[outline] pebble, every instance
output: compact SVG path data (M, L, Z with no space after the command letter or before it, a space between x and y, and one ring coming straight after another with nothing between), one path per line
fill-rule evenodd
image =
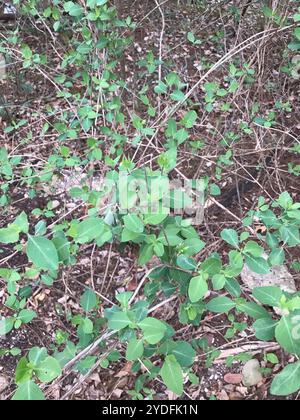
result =
M228 401L229 399L229 397L225 390L221 390L223 391L219 391L221 392L217 394L219 395L217 395L219 400L224 401Z
M242 372L244 385L248 387L254 386L261 382L263 378L261 373L260 370L260 364L258 360L256 359L252 359L246 363L244 367Z
M58 208L60 206L60 202L57 200L53 200L52 203L52 210Z
M251 290L256 287L269 286L278 286L283 290L290 293L294 293L297 291L294 279L290 272L288 270L287 266L276 266L272 267L269 274L263 275L258 274L253 272L245 265L241 274L241 278L244 284L246 284Z
M6 377L2 376L0 376L0 395L9 385L9 383Z

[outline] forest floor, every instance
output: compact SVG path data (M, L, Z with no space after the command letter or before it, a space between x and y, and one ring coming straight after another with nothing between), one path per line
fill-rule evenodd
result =
M250 63L256 74L244 75L255 80L236 91L229 107L222 111L202 112L203 88L195 90L193 100L200 104L196 109L200 120L193 128L192 141L180 151L179 165L173 175L182 174L188 178L209 176L220 187L221 193L205 211L204 223L197 227L202 239L208 244L204 252L216 252L225 257L229 249L219 240L221 229L238 226L249 210L255 208L259 195L270 199L277 198L282 191L289 191L295 200L300 201L299 177L291 172L291 166L300 165L300 155L292 152L291 147L300 133L300 91L299 80L290 78L280 70L284 65L281 53L286 43L284 35L276 35L239 53L238 58L242 63ZM144 21L134 33L134 43L127 48L124 63L120 68L128 82L125 103L128 108L144 115L144 109L135 109L134 93L139 91L144 83L142 67L138 63L143 60L151 61L151 50L157 56L160 46L166 68L171 67L190 88L196 83L207 65L217 62L225 53L256 32L261 24L260 15L250 9L240 24L235 22L226 5L204 10L189 6L173 7L171 2L164 5L164 30L159 9L143 19L153 8L153 2L135 2L122 12L132 16L135 22ZM225 315L207 315L197 327L180 325L176 315L177 300L173 300L156 311L155 316L168 321L177 331L176 338L206 339L193 371L200 379L199 385L190 385L184 398L229 400L270 399L269 386L274 374L280 370L287 357L275 343L261 343L255 337L245 314L233 321L246 324L242 331L237 330L233 338L225 336L234 323ZM121 250L117 245L106 245L99 250L88 244L82 251L76 264L63 271L52 287L38 286L29 300L31 308L39 314L36 320L0 339L0 349L18 347L24 352L34 346L51 348L57 330L68 332L70 339L76 339L75 329L68 321L68 315L73 311L80 311L79 300L86 287L91 287L104 298L99 311L100 315L114 298L116 291L134 290L148 268L157 264L154 258L147 267L136 267L137 249L127 246ZM55 110L60 107L57 97L52 97L52 86L39 76L28 72L28 78L14 85L8 80L1 84L2 94L10 104L14 104L13 118L26 118L30 123L13 134L0 132L0 145L28 157L26 165L38 167L40 160L47 160L57 142L57 133L49 131L42 140L39 134L45 121L46 107L51 105ZM135 379L130 363L122 359L106 368L96 369L87 375L71 371L47 388L47 396L52 399L128 399ZM35 223L41 218L31 213L35 208L44 209L50 199L55 201L53 215L48 220L53 223L72 210L72 217L86 215L87 208L68 194L71 185L79 185L89 168L79 171L72 169L58 174L48 191L40 190L34 199L30 198L27 187L15 181L10 188L11 205L0 209L0 227L4 227L25 209ZM245 353L255 355L265 372L262 381L256 386L248 388L243 385L241 372ZM15 357L6 355L0 358L0 375L8 379L9 385L0 395L0 399L9 399L14 389ZM4 267L22 268L27 262L20 254L6 261L13 251L9 245L4 245L0 258ZM276 128L264 126L254 121L253 110L259 102L261 115L266 119L276 112ZM178 398L158 381L151 383L155 399L162 400ZM300 262L300 253L287 255L287 265L300 291L300 274L294 269L296 261ZM138 151L138 160L141 165L151 159L151 154L160 151L159 141L155 150ZM226 85L226 73L221 65L209 80ZM0 278L0 314L4 316L10 311L3 305L7 294ZM273 365L266 361L265 354L270 351L277 355L279 362ZM39 43L41 50L48 46L34 34L28 38L28 43ZM122 350L122 345L112 338L106 342L111 349ZM72 147L79 156L82 144L79 138ZM200 42L193 44L187 38L187 33L193 33ZM251 121L251 132L240 128L245 121ZM225 158L224 151L227 144L233 152L231 157ZM127 156L134 155L137 149L128 144ZM228 357L240 353L241 358L230 363ZM101 180L105 168L99 167L98 174ZM242 285L243 294L249 294L248 286ZM2 127L10 122L2 115ZM29 130L34 134L30 140L25 140ZM216 175L216 168L221 168L221 176ZM299 394L288 398L298 399Z

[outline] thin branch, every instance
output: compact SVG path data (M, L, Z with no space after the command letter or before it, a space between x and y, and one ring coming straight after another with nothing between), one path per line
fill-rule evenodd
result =
M159 59L158 74L158 78L159 82L161 82L162 76L162 53L163 41L165 29L165 18L164 13L161 6L158 1L159 0L155 0L157 6L160 12L162 19L162 27L160 35L159 44ZM160 114L161 103L161 99L159 95L158 102L158 108Z

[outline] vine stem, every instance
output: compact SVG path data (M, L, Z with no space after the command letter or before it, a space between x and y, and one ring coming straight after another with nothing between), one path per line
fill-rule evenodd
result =
M133 295L129 301L129 306L132 303L138 294L143 285L151 273L155 270L161 267L163 267L163 265L159 265L154 267L148 271L147 272L142 279L136 289Z
M162 53L163 41L165 30L165 18L164 13L161 6L158 1L159 0L155 0L155 2L159 11L161 15L162 21L162 28L160 33L159 46L159 59L158 74L158 78L159 82L161 82L162 76ZM159 95L158 100L158 110L160 114L161 106L161 99Z

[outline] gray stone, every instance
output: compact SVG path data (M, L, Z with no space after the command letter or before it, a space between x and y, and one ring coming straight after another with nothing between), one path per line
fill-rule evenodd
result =
M260 370L260 365L257 359L252 359L246 363L244 367L242 372L244 385L248 387L254 386L261 382L263 378L261 373Z
M241 278L244 284L248 286L251 290L256 287L267 286L277 286L286 292L293 293L297 292L295 282L293 277L285 265L272 267L270 273L265 275L261 275L253 272L245 265L241 274Z

